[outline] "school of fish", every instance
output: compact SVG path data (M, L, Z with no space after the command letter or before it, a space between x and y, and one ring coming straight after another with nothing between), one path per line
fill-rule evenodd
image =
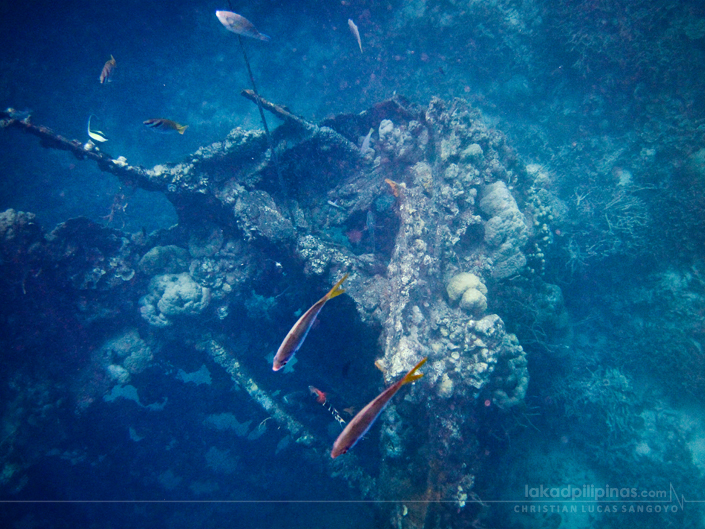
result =
M347 452L361 439L374 423L391 399L403 385L413 382L424 375L415 373L428 360L424 357L400 380L386 389L359 412L347 423L333 407L329 404L325 393L312 386L308 386L311 393L315 395L319 403L327 407L339 424L345 427L334 443L330 457L335 458ZM300 317L287 334L274 357L272 367L273 371L279 371L289 362L301 347L324 305L330 300L344 293L342 285L349 275L346 273L330 290L327 294L312 306ZM244 36L267 42L272 38L259 32L255 26L243 16L230 11L217 10L215 15L226 29L240 36ZM143 121L144 125L151 130L162 133L174 133L183 134L188 126L166 118L154 118ZM102 68L99 78L100 85L109 82L117 65L116 59L111 55ZM91 118L96 117L91 114L88 119L87 133L91 141L102 143L108 140L104 133L91 127ZM348 25L362 54L362 45L359 29L352 19L348 19ZM360 152L363 156L368 151L373 128L363 140ZM368 214L368 226L374 223L373 217Z
M234 12L221 10L217 10L215 14L218 19L225 28L233 33L267 42L271 40L269 36L259 32L255 26L246 18ZM161 118L144 120L144 125L151 130L162 133L171 133L175 132L183 135L188 125L182 125L169 119ZM111 54L110 59L106 61L99 75L100 84L111 82L113 73L117 65L116 59ZM102 143L108 140L102 131L92 130L90 125L91 115L88 122L87 132L89 137L89 142L94 141ZM358 28L352 19L348 19L348 25L362 53L362 46L360 34ZM369 140L372 129L364 141L361 151L363 155L368 150Z
M391 399L403 385L413 382L424 375L414 373L426 362L427 358L423 358L400 380L386 389L359 412L354 417L345 427L334 443L330 456L334 459L350 450L367 432L385 408ZM273 360L273 371L280 371L301 347L323 306L331 299L345 293L342 285L349 275L347 272L330 290L329 292L313 305L300 317L287 334L279 348ZM310 392L316 397L318 402L328 408L338 423L342 426L345 422L337 411L328 403L326 394L313 386L309 386Z

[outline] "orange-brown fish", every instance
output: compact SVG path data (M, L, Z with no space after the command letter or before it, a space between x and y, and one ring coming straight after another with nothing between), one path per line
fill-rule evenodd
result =
M362 409L348 424L335 441L331 453L331 457L334 458L346 453L363 437L384 409L390 400L403 385L413 382L423 376L423 374L413 374L428 360L425 358L418 363L400 380L385 390L377 397Z
M111 54L111 57L104 65L99 78L100 83L103 84L109 81L113 71L116 66L116 61Z
M349 275L346 273L332 288L328 293L303 314L290 330L279 348L273 360L273 370L277 371L284 367L287 363L294 355L303 343L317 316L327 301L345 292L341 285Z
M168 133L177 132L180 134L184 134L184 132L189 125L181 125L174 121L167 119L159 118L157 119L149 119L143 122L145 126L157 132L164 133Z
M362 53L361 39L360 36L358 28L355 24L351 19L348 19L348 25L350 30L355 37L359 46L361 53Z
M230 11L216 11L216 16L224 27L228 30L237 34L265 41L271 41L270 37L259 32L251 22L242 16Z
M326 393L313 386L309 385L309 391L317 398L317 402L322 403L320 404L325 404L327 400L327 397Z

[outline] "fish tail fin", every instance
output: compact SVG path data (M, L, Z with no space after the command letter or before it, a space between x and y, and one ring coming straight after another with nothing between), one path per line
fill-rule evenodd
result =
M429 358L425 357L412 368L404 377L401 382L401 385L414 382L416 380L423 377L423 373L418 374L414 374L427 360Z
M270 37L267 35L260 33L258 37L257 38L262 41L267 42L271 41L271 37Z
M177 127L177 129L178 133L183 135L185 131L188 127L188 125L182 126L184 125L181 125Z
M327 299L331 299L335 297L344 293L345 291L341 286L344 281L346 280L350 273L346 273L331 289L326 296Z

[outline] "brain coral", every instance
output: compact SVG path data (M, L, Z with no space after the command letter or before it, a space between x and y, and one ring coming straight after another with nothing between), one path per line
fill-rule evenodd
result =
M487 288L477 276L471 273L461 273L454 276L449 282L446 288L450 301L455 302L460 298L460 307L472 314L479 315L483 314L487 308L487 301L486 296L487 292Z
M202 312L208 305L210 301L210 289L202 287L192 279L188 273L180 274L167 274L155 276L149 283L149 293L140 299L142 317L152 325L159 327L171 326L173 317L196 315Z
M498 279L504 279L517 273L526 265L526 259L521 250L528 240L528 229L523 215L519 209L513 196L503 182L496 182L485 187L480 204L481 210L490 217L485 224L485 243L494 261L493 276Z

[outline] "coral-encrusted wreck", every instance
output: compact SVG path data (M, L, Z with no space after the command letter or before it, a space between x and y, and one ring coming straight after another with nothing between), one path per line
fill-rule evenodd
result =
M180 164L166 164L145 170L55 135L47 129L5 116L4 124L39 135L49 145L93 160L128 184L163 192L176 208L180 224L167 232L131 235L80 220L68 221L45 237L33 223L31 215L6 211L0 218L3 282L18 285L28 294L60 283L83 328L125 316L130 323L107 337L82 368L84 384L74 391L79 412L139 374L175 336L207 353L246 393L245 401L254 403L304 449L308 462L347 481L366 498L402 501L387 513L398 527L432 527L441 519L430 512L451 516L472 501L475 474L483 467L477 439L480 412L500 414L522 402L529 380L525 351L493 310L508 281L520 279L540 290L541 279L527 263L527 249L535 235L516 189L529 187L527 174L500 133L487 128L479 114L462 101L432 100L426 108L414 107L397 97L358 115L342 115L315 126L268 102L264 106L285 122L273 133L283 180L277 178L263 133L235 129L223 141L202 148ZM273 347L298 307L325 290L346 271L350 274L345 289L354 302L358 327L379 335L378 349L361 353L330 343L338 354L353 354L370 366L375 362L387 383L396 380L422 357L429 356L424 379L401 392L378 423L381 457L376 475L354 452L330 462L330 439L308 424L307 418L270 389L278 385L264 378L286 375L264 373L247 349ZM341 396L359 407L366 403L350 387L372 397L381 388L379 370L369 369L349 374ZM339 384L325 367L305 367L322 384ZM234 320L252 321L252 328L235 339L227 336ZM372 128L369 146L363 153L359 146ZM289 287L295 290L276 300ZM239 340L249 347L233 346Z

